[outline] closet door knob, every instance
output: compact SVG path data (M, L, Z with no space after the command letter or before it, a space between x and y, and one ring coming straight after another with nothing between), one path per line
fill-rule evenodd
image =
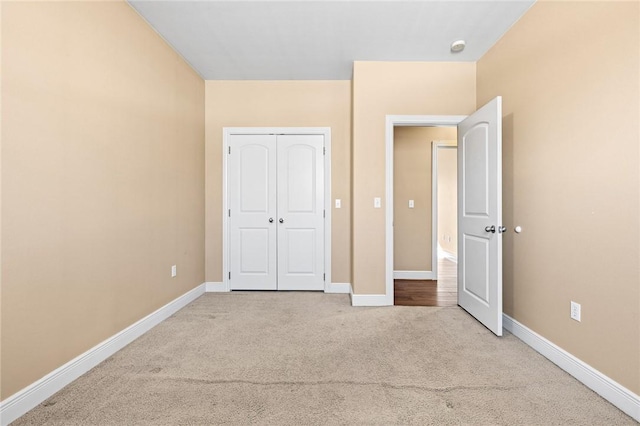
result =
M280 223L284 223L284 219L282 218L280 218L279 221Z
M485 231L488 232L495 233L496 229L495 230L495 226L491 225L493 226L487 226L485 227Z
M272 223L274 222L274 219L273 218L269 218L269 222Z

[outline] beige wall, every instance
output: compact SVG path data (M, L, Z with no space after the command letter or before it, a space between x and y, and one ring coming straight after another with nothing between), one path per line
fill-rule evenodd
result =
M497 95L504 96L504 118L504 219L509 231L505 234L504 261L504 310L509 315L636 393L640 393L640 259L639 162L640 132L638 127L640 83L639 2L545 2L536 4L478 63L478 107ZM570 300L582 304L582 323L570 319ZM515 225L522 225L523 233L516 235L512 232Z
M389 114L398 115L465 115L475 111L475 63L367 62L355 62L353 86L353 190L352 211L353 237L353 280L354 294L385 294L385 116ZM374 197L381 197L383 201L382 209L375 209L373 202Z
M125 2L2 2L2 331L2 374L1 398L5 398L203 282L204 253L204 83ZM176 263L179 276L170 278L170 267Z
M332 282L350 282L350 266L349 262L351 246L350 237L350 138L351 81L206 81L206 281L222 282L222 127L330 127L332 132L332 189L332 199L342 199L342 209L332 207Z
M456 139L456 127L395 127L394 132L394 270L413 271L432 271L432 141L441 140ZM409 208L408 200L414 200L414 208Z
M438 150L438 161L437 170L438 188L437 192L438 198L438 242L442 249L452 255L457 256L457 148L453 147L440 147Z

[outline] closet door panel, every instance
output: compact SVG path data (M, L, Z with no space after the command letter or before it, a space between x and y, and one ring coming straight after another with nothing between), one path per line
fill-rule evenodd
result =
M275 220L276 210L276 152L275 135L233 135L229 143L231 150L228 161L228 194L230 214L229 221L229 267L230 275L229 284L231 290L277 290L277 232Z
M279 135L277 141L277 155L278 169L277 174L278 210L278 290L324 290L324 160L323 156L324 140L323 135Z

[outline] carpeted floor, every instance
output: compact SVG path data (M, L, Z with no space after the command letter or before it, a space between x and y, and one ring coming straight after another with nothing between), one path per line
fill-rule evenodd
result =
M413 307L353 308L347 295L285 292L235 292L227 294L206 294L15 422L15 425L193 425L224 424L312 425L337 424L392 425L396 424L437 425L628 425L637 423L511 335L499 339L459 308Z

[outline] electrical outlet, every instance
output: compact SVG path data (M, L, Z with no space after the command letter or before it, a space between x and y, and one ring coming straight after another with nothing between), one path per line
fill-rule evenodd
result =
M571 301L571 309L570 314L571 318L579 322L581 321L581 305L578 303Z
M381 198L379 197L375 197L374 200L374 208L381 208Z
M409 208L412 208L410 209L414 208L414 200L409 200Z
M341 208L341 199L335 199L335 208L337 209Z
M177 266L175 265L174 264L171 268L171 276L172 278L177 276Z

